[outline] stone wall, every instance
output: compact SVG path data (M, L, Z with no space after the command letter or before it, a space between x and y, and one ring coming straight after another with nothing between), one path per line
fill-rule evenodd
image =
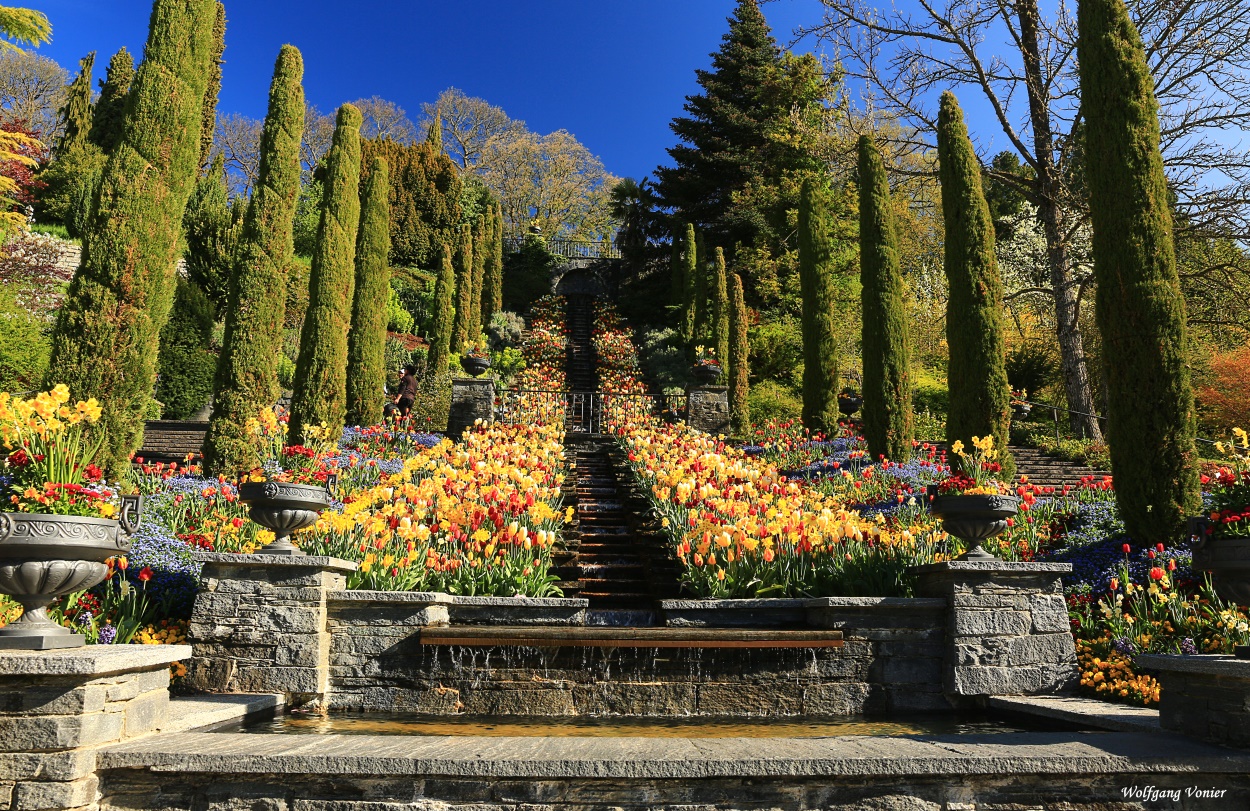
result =
M714 436L730 434L730 418L728 388L724 386L704 386L690 389L687 394L687 410L686 421L689 426Z
M452 382L451 400L446 435L459 440L465 429L471 427L479 420L486 424L494 421L495 386L494 381L488 378L473 379L466 378L454 378Z
M1142 669L1155 675L1161 683L1160 722L1163 728L1215 743L1233 746L1250 747L1250 661L1215 655L1191 656L1167 655L1143 655L1135 658L1135 663Z

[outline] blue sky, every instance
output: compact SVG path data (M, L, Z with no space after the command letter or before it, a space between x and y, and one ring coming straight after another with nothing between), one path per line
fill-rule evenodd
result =
M309 99L325 112L350 99L377 95L402 105L415 121L422 105L451 85L491 101L541 134L566 128L603 160L608 170L620 176L642 177L667 157L663 150L675 142L667 123L680 112L684 96L697 90L693 70L708 67L710 53L717 49L736 0L463 0L453 3L440 0L227 0L228 23L221 110L262 118L273 62L280 44L290 42L303 50L306 66L305 86ZM24 4L46 12L54 25L53 41L39 49L73 71L84 53L97 50L96 75L102 76L109 56L124 44L138 57L145 39L151 0L27 0ZM763 8L780 42L787 44L796 25L817 23L822 12L818 0L772 0ZM797 50L810 50L815 43L806 42Z

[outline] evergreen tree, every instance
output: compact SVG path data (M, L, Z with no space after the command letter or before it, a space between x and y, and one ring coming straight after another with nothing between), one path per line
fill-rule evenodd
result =
M697 339L696 329L698 318L697 280L699 264L696 230L694 224L687 224L683 244L682 271L684 308L682 314L682 337L689 346Z
M111 153L121 137L125 103L134 74L134 63L131 54L123 46L109 61L105 79L100 82L101 91L95 106L90 133L90 140L100 147L106 153Z
M726 263L723 249L719 246L715 250L715 261L712 279L711 323L712 343L716 358L722 365L723 370L727 366L728 350L731 334L729 327L729 310L728 283Z
M216 358L209 349L215 321L215 312L212 302L199 286L179 276L176 280L176 290L170 316L161 332L155 397L162 405L162 419L188 420L207 403L212 394Z
M696 237L695 263L692 269L692 297L694 304L694 321L693 332L696 341L701 343L707 341L710 335L711 323L708 276L708 264L706 256L706 247L702 237Z
M980 167L955 96L948 91L942 94L938 122L938 152L945 234L945 270L948 282L947 333L949 352L948 381L950 397L946 434L949 442L961 441L967 446L973 436L993 436L1004 480L1014 474L1014 461L1007 449L1010 418L1010 392L1005 370L1005 351L1002 332L1003 290L995 258L993 222L982 189Z
M200 150L199 165L202 171L209 170L215 134L218 97L221 89L223 56L225 48L226 19L224 4L218 1L213 31L214 43L208 84L206 88L202 109Z
M356 250L356 275L351 330L348 336L347 424L366 426L381 423L386 376L385 351L390 294L389 246L388 169L383 158L374 158L361 201L361 217Z
M231 275L229 305L225 313L225 332L214 384L214 409L204 449L205 470L211 474L237 474L259 466L253 439L246 431L247 422L263 408L271 407L281 394L277 373L278 358L281 354L289 269L293 263L292 225L301 181L300 152L305 113L302 55L294 46L283 45L277 58L269 95L268 110L262 131L258 174L245 215Z
M488 326L496 313L502 311L503 287L503 219L501 203L497 202L491 207L487 217L489 225L485 272L482 297L482 325Z
M701 92L687 97L684 107L687 116L674 119L670 126L680 143L668 150L673 166L656 169L658 194L665 206L679 210L716 244L778 245L787 231L787 212L795 207L794 195L777 191L794 187L793 179L818 167L814 157L796 137L777 137L793 133L792 114L813 115L827 91L821 67L812 56L796 57L782 54L756 0L739 0L719 50L712 55L712 69L695 71ZM772 190L764 195L743 194L754 188Z
M467 349L470 343L476 336L469 336L469 323L472 307L471 303L473 286L473 246L471 229L468 224L462 224L456 245L455 262L456 286L456 298L454 322L451 338L450 351L460 353Z
M884 162L869 136L861 134L858 146L859 156L861 277L862 287L863 429L871 458L882 457L902 462L911 456L914 431L910 366L910 350L897 238Z
M155 0L144 60L137 71L128 99L122 137L105 167L83 242L82 259L59 313L54 333L48 383L66 383L75 398L97 397L104 409L95 431L102 434L101 467L118 476L140 444L154 379L159 336L169 314L174 291L174 270L185 203L194 184L199 134L199 105L207 82L214 8L213 0Z
M92 51L80 60L80 71L68 87L64 104L60 110L62 125L62 131L56 146L56 154L60 156L65 155L87 143L92 124L92 74L96 52Z
M455 312L453 301L456 288L456 277L450 246L444 246L440 271L435 284L433 307L434 319L430 337L430 344L427 357L428 375L431 380L437 380L448 372L451 340L454 328Z
M1129 534L1139 544L1172 543L1183 537L1185 518L1201 511L1198 459L1195 447L1195 407L1188 364L1189 342L1185 310L1177 273L1168 187L1162 164L1157 100L1142 43L1122 0L1081 0L1078 18L1078 49L1083 107L1086 118L1086 153L1096 287L1096 318L1102 337L1107 391L1108 437L1117 502Z
M731 275L729 325L731 336L729 351L729 393L732 432L738 436L744 436L750 431L749 394L749 362L748 317L741 277L735 273Z
M389 168L390 188L389 194L391 247L390 264L395 267L438 268L443 245L453 245L458 237L458 226L463 219L460 201L463 183L456 165L451 159L424 142L411 145L402 145L390 139L364 141L362 148L362 181L367 181L367 168L376 156L385 159Z
M301 335L288 432L292 442L301 442L309 438L309 430L325 424L331 439L339 438L346 416L347 335L350 328L355 272L355 246L360 214L359 182L361 153L360 136L362 117L357 107L345 103L338 111L332 145L325 163L325 195L310 272L309 300Z
M183 221L187 249L185 257L187 276L207 294L216 309L223 312L228 305L230 281L235 252L242 227L243 211L241 201L232 206L228 194L224 173L224 157L219 153L208 170L198 181L188 201Z
M472 229L473 248L472 283L470 298L470 311L467 330L470 342L474 340L482 333L483 325L482 318L487 249L487 239L486 234L487 218L485 213L477 219Z
M441 114L436 112L434 117L429 126L427 131L426 142L436 155L443 155L443 127Z
M829 216L831 194L826 181L809 176L803 182L798 213L799 270L801 295L804 364L802 382L803 405L802 420L806 428L832 435L837 430L838 350L835 338L835 265Z
M676 308L680 318L686 307L686 293L685 266L683 260L683 244L675 232L672 240L669 263L671 284L670 291L670 305Z

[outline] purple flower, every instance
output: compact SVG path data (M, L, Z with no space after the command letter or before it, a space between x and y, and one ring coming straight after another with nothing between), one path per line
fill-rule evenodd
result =
M1199 651L1192 638L1187 638L1181 639L1180 646L1180 653L1183 655L1197 655Z
M100 629L98 636L98 644L113 644L116 637L116 628L110 625L106 625Z

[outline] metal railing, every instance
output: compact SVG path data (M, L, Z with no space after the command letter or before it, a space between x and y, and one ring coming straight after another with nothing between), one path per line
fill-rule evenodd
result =
M1056 405L1012 397L1011 401L1014 412L1018 414L1017 407L1020 403L1030 407L1029 414L1033 408L1046 410L1050 412L1057 442L1062 441L1060 422L1057 416L1062 413L1072 416L1092 417L1099 421L1100 427L1105 436L1107 416L1072 410ZM1214 445L1215 441L1196 436L1194 441ZM1077 428L1080 433L1080 439L1085 439L1084 427L1078 423Z
M530 390L503 390L496 396L495 415L497 421L505 423L544 424L562 422L569 433L600 434L614 426L649 418L671 421L684 418L686 406L686 394L631 394L604 392L573 392Z
M554 239L546 241L545 245L549 253L568 259L618 259L622 256L618 247L611 241L590 241ZM524 238L511 237L504 240L505 251L518 251L524 243Z

